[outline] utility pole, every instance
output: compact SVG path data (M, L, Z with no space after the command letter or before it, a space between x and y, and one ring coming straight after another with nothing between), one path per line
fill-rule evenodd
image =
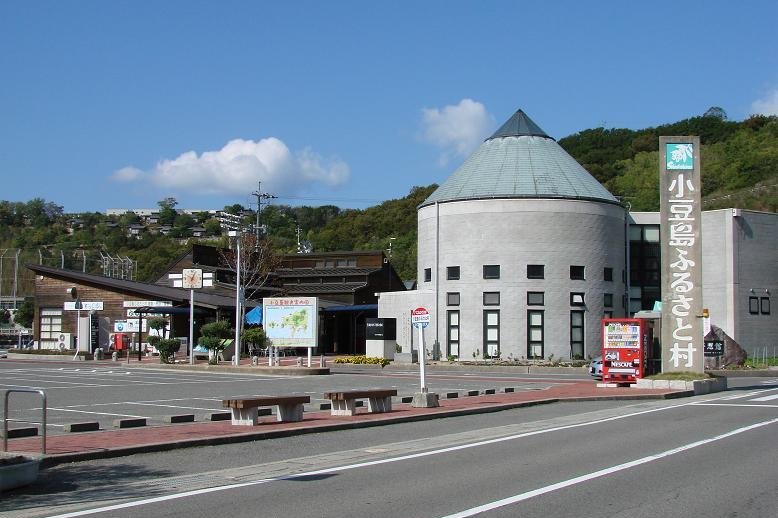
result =
M17 308L17 298L18 276L18 268L19 256L22 249L17 249L16 252L15 257L14 280L13 288L13 292L14 302L13 300L14 310L18 309Z
M254 246L259 246L260 236L260 218L261 212L262 200L275 199L277 198L277 196L269 193L263 193L261 190L261 181L258 181L258 190L250 193L257 198L257 207L256 224L255 231L256 245Z
M0 302L2 299L3 278L2 273L4 257L8 249L3 249L1 254L0 255Z

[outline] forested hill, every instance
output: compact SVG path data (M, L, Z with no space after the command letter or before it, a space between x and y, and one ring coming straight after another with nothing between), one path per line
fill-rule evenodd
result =
M754 116L741 122L728 121L723 113L713 110L713 115L692 118L663 126L638 130L594 128L560 139L559 143L603 184L634 211L658 211L658 135L701 135L703 209L734 207L778 212L778 117ZM116 218L97 213L65 214L61 206L39 199L23 202L0 201L0 250L3 264L0 291L5 296L13 291L15 253L20 252L20 264L31 262L97 272L102 271L100 253L133 258L137 263L139 280L154 280L188 247L189 239L225 246L227 241L218 222L208 213L189 215L175 211L176 199L168 198L159 202L159 221L153 226L130 213ZM364 209L341 209L332 205L314 207L274 205L263 208L260 221L280 252L293 253L297 248L297 228L314 251L365 250L387 250L391 241L391 261L404 280L416 278L416 208L437 186L412 186L407 196ZM28 270L20 269L19 294L31 294L32 276ZM243 214L244 224L252 225L254 214L238 204L223 208L233 214ZM128 236L132 225L145 227L139 238ZM197 227L206 230L203 238L191 238Z
M741 122L729 121L720 109L712 108L707 116L696 117L657 127L638 130L594 128L560 139L559 144L600 181L608 190L628 204L633 211L656 211L659 205L658 140L659 135L699 135L701 139L702 191L704 209L736 207L757 210L778 211L778 117L756 115Z

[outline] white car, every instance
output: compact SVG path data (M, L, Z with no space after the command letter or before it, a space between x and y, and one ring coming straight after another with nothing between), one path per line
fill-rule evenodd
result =
M592 359L589 365L589 371L590 375L596 378L602 378L602 356L599 356Z

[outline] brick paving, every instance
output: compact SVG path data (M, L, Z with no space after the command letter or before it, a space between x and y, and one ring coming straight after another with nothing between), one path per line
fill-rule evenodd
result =
M676 390L637 389L627 387L599 388L594 381L577 381L553 386L543 389L483 395L441 399L439 408L414 408L409 404L394 404L391 413L368 414L366 408L359 408L355 416L331 416L329 411L306 411L301 422L281 423L275 421L275 416L261 417L257 426L236 426L227 421L186 423L57 435L47 436L47 452L43 459L44 466L65 462L122 456L136 453L167 450L186 447L232 443L343 429L382 425L401 422L489 412L518 407L562 401L609 399L660 399L684 396L690 393ZM38 455L41 449L41 437L8 439L8 452L22 452Z

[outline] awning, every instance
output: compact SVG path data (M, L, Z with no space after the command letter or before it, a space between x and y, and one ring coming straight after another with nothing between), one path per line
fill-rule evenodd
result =
M260 306L255 307L245 314L245 324L253 324L255 325L262 324L263 318L262 307Z
M323 312L330 312L353 311L361 311L378 310L378 304L363 304L361 305L352 305L330 306L322 309Z

